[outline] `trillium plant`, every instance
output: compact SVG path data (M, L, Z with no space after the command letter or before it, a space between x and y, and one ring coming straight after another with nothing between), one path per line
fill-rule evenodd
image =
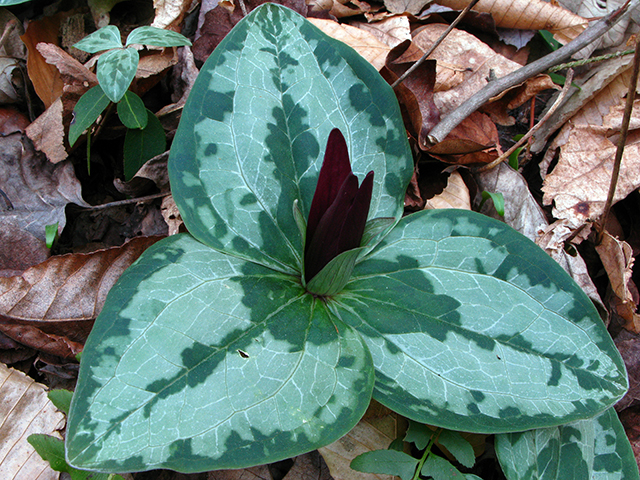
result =
M187 472L246 467L292 457L338 440L360 420L372 398L413 421L452 430L499 434L504 459L529 447L529 462L536 462L535 448L555 448L559 453L544 458L582 461L587 472L622 471L631 450L615 414L604 413L627 391L627 377L623 363L591 301L560 267L532 242L502 223L470 211L424 211L403 217L404 194L414 166L396 97L374 68L347 46L326 36L301 16L281 6L267 4L252 11L226 37L203 66L184 109L168 162L172 192L189 232L172 236L153 245L125 272L109 294L87 342L68 421L66 452L68 463L82 469L117 473L164 468ZM534 430L558 440L543 446L520 432ZM563 432L569 422L587 425L570 431L591 432L580 440Z

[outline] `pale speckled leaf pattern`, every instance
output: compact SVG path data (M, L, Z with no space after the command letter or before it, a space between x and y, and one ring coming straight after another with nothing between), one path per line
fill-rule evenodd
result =
M77 49L90 53L95 53L106 50L123 47L119 31L117 27L113 25L107 25L92 33L73 45Z
M374 398L399 413L416 421L455 430L483 433L495 433L555 425L597 414L619 399L627 389L626 371L619 354L590 300L549 256L523 236L504 224L474 212L432 209L405 217L365 260L356 266L352 279L335 303L336 315L363 335L372 353L376 370Z
M128 36L126 42L126 46L136 44L163 47L191 46L191 42L185 37L177 32L150 26L144 26L134 29Z
M504 473L508 480L636 480L640 478L632 449L628 441L623 427L614 409L611 408L594 418L574 422L554 428L538 429L521 432L497 435L496 440L496 452Z
M115 103L119 102L126 92L135 76L139 60L139 54L134 48L121 48L108 51L101 55L98 60L97 71L97 77L100 85L104 92L111 101Z

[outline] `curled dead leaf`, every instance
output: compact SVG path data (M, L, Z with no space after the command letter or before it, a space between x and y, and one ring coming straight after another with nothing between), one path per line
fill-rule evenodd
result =
M136 237L122 246L97 251L89 254L69 254L52 257L42 263L28 269L20 275L7 278L0 278L0 331L21 344L62 357L73 357L80 351L94 320L101 310L108 292L120 276L140 255L147 248L161 237Z

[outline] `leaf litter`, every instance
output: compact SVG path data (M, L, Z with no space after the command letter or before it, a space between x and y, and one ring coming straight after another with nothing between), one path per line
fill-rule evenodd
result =
M506 203L504 220L537 242L568 271L598 305L626 328L617 342L626 360L633 386L625 405L629 412L638 406L636 345L638 296L634 268L640 237L622 218L618 238L608 235L596 250L605 274L594 275L593 258L572 255L570 246L585 250L592 221L599 216L610 176L609 160L616 145L629 58L614 61L615 68L593 68L575 82L583 86L535 139L533 152L546 157L542 163L543 188L536 187L534 163L518 172L504 165L479 175L472 168L496 158L517 129L528 129L529 100L536 97L546 100L553 85L546 76L536 77L483 107L435 148L427 149L425 140L432 125L492 79L521 67L473 34L473 25L464 25L450 34L423 68L424 75L406 80L398 92L416 155L416 172L406 199L408 208L477 208L482 190L502 193ZM101 151L95 152L101 186L83 170L83 148L70 150L65 141L75 101L96 82L90 63L82 65L56 44L61 15L29 21L23 39L30 51L31 64L26 70L46 109L26 133L51 163L32 150L27 140L10 135L2 138L16 163L18 145L33 177L17 186L11 174L1 187L9 199L21 199L3 212L7 233L0 236L4 252L22 252L2 255L4 277L0 283L0 328L9 347L67 359L79 351L107 290L126 267L155 239L147 235L120 245L133 234L158 231L158 221L171 235L181 230L181 220L170 196L155 200L156 208L117 208L73 214L72 225L67 225L67 204L88 206L80 192L80 182L93 203L107 203L122 195L140 196L168 189L165 161L153 159L129 182L122 182L118 167L112 169L113 158ZM419 16L429 2L422 0L386 0L386 11L365 2L301 2L294 0L284 3L306 16L316 17L319 28L351 45L392 81L404 72L444 30L437 13ZM221 2L217 7L202 9L194 47L195 64L189 57L191 49L151 51L133 88L157 94L160 77L168 74L173 94L155 109L166 109L166 127L170 136L199 64L243 15L235 2ZM586 28L585 13L544 2L480 1L474 10L491 14L495 26L526 31L545 28L566 43ZM635 111L616 199L626 203L638 188L637 132L640 122ZM190 9L190 2L158 2L154 23L179 30ZM298 458L283 478L332 478L317 458ZM86 247L94 253L51 254L43 243L44 226L57 222L68 252ZM208 477L213 478L275 478L266 466ZM118 138L118 130L107 125L101 134L110 141ZM338 480L354 474L335 466L330 469ZM109 19L109 10L92 10L100 24ZM467 3L445 0L440 3L458 11ZM628 413L630 429L639 423ZM249 10L264 2L245 2ZM483 211L495 216L488 201ZM615 43L617 32L607 42Z

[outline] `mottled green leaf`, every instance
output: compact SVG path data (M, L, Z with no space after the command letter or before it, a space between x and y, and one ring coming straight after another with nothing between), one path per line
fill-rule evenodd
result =
M353 329L330 317L323 302L305 294L297 279L215 251L184 233L164 239L145 251L138 261L124 273L110 293L86 344L67 429L67 459L72 466L102 471L121 472L168 468L183 472L203 471L267 463L292 457L335 441L354 427L368 406L373 384L371 357L364 343Z
M335 257L319 272L315 275L307 285L307 290L315 295L326 296L332 296L342 291L342 290L350 278L355 264L358 257L364 248L356 248L344 252Z
M82 133L92 125L109 104L110 100L99 85L93 87L83 94L75 105L73 112L73 117L69 129L69 144L73 146Z
M134 29L128 36L126 42L126 46L136 44L162 47L185 46L190 46L191 42L185 37L179 33L173 31L150 26L144 26Z
M634 455L624 430L614 409L611 408L594 418L578 421L557 427L498 435L496 439L496 452L504 473L508 480L636 480L640 478Z
M561 424L595 415L617 401L627 389L627 377L623 362L591 301L562 269L536 245L503 223L472 212L450 210L422 211L405 217L365 260L356 265L353 279L333 302L336 315L363 335L372 353L376 370L374 398L399 413L416 421L455 430L483 433L508 432Z
M160 122L153 112L145 109L147 116L147 123L144 129L130 129L126 131L123 150L125 180L129 181L133 177L146 161L164 152L166 147L166 134Z
M72 46L78 49L92 54L100 51L123 47L119 31L117 27L112 25L107 25L87 36Z
M354 470L366 473L372 473L398 476L403 480L412 480L419 461L404 452L395 450L373 450L375 451L366 452L358 456L351 462L350 467Z
M32 0L0 0L0 6L4 7L9 6L16 5L20 4L25 3Z
M174 197L189 231L198 239L215 248L291 273L300 271L302 246L292 207L298 198L301 211L307 218L330 130L338 127L346 138L354 172L361 181L370 169L376 172L370 217L401 217L404 191L414 169L395 94L373 67L348 46L327 36L292 10L267 3L252 12L229 33L205 63L187 101L171 151L169 170Z
M131 91L127 90L122 98L118 103L117 108L118 117L125 126L130 129L143 129L147 126L148 120L148 112L141 98Z
M98 60L97 71L97 78L102 89L109 99L115 103L119 102L126 92L135 76L139 60L139 54L134 48L121 48L112 50L102 54Z

